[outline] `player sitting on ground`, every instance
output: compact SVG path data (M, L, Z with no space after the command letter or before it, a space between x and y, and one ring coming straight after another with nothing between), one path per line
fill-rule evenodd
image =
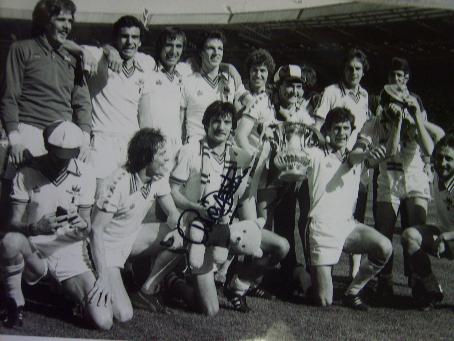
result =
M316 303L323 306L332 304L333 297L332 268L338 262L342 251L360 254L367 254L367 258L363 261L357 274L347 289L343 298L344 304L354 309L367 310L368 306L360 299L360 291L374 275L380 271L386 263L392 252L392 245L387 239L373 228L358 222L353 218L353 214L358 192L361 170L361 163L363 159L374 159L383 157L383 151L379 149L356 158L349 158L347 143L354 128L354 117L348 109L342 108L333 108L327 115L322 130L329 139L329 143L325 149L309 148L307 151L310 162L308 173L309 196L311 205L309 214L308 237L306 241L310 255L310 265Z
M412 288L412 292L416 305L420 308L425 310L430 308L443 299L443 295L441 287L432 271L430 261L428 254L453 260L454 258L454 209L453 201L454 179L454 133L449 133L436 144L433 154L434 164L436 173L433 184L433 192L436 208L437 215L440 222L438 226L430 225L422 225L410 227L403 232L402 237L402 243L405 251L408 252L409 258L410 271L409 284Z
M129 142L127 164L117 170L103 182L99 196L92 215L91 249L97 274L97 280L88 296L88 300L98 305L111 308L116 319L122 322L130 320L133 315L132 305L123 283L120 272L128 257L146 253L152 255L152 260L157 255L149 277L139 292L133 294L131 298L135 306L157 312L167 313L166 308L162 306L155 292L156 286L149 283L156 283L156 277L163 276L177 255L163 249L159 242L178 235L178 230L172 231L178 219L178 212L171 196L168 178L170 155L164 138L159 131L149 128L145 128L138 131ZM156 201L168 216L167 223L142 223L147 213Z
M108 330L111 326L108 309L89 302L85 298L96 280L90 265L86 242L81 240L86 239L90 230L90 211L93 204L96 186L95 176L84 163L76 160L83 142L83 133L75 124L65 121L57 121L46 128L43 133L45 145L48 153L30 160L27 165L20 169L15 176L10 197L12 201L12 217L9 225L10 229L4 236L0 244L1 270L6 291L8 314L4 322L6 326L22 325L23 309L25 302L21 287L22 273L29 284L35 284L48 273L60 283L65 291L75 297L90 319L99 328Z

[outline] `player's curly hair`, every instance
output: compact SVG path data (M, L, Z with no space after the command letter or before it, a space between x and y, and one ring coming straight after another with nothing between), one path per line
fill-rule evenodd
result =
M159 33L156 42L156 55L159 60L159 56L166 43L167 39L172 40L173 40L179 37L182 39L183 45L183 49L185 48L187 41L186 35L185 32L178 28L174 27L166 27Z
M71 13L73 21L76 10L76 6L73 1L69 0L40 0L36 5L33 11L32 18L32 24L31 35L34 37L38 36L44 33L47 25L49 24L52 17L59 15L61 11L66 11Z
M227 102L223 102L218 100L210 104L205 111L203 117L202 122L206 133L208 131L208 127L212 118L216 117L220 117L231 116L232 118L232 129L236 129L237 123L237 113L233 104Z
M140 36L142 39L143 35L144 29L143 23L140 20L135 17L130 15L120 17L113 25L112 30L112 40L114 40L115 41L118 37L122 28L126 28L135 27L139 28L140 32Z
M323 135L326 135L327 133L331 128L334 124L347 121L350 122L352 132L355 128L355 118L354 116L349 109L341 107L335 107L329 111L326 117L325 121L320 130Z
M366 55L361 49L355 48L351 48L346 54L343 60L342 65L342 69L344 69L347 64L352 60L356 58L360 61L363 67L363 69L364 73L368 71L369 69L369 63Z
M274 74L276 66L273 58L269 52L263 48L259 48L251 52L246 58L245 63L248 73L252 67L255 66L265 65L268 71L268 79L270 79Z
M136 173L145 168L149 163L153 161L158 150L165 145L166 141L160 130L151 128L142 128L131 139L128 146L127 159L125 166L126 170L131 173Z

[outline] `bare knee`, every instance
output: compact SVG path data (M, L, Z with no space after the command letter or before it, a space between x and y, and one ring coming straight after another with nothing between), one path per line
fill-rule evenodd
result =
M391 241L385 237L381 238L377 245L375 258L377 258L385 262L386 263L391 256L393 251L393 247Z
M420 232L415 228L410 227L410 228L405 229L402 233L402 244L404 248L407 251L411 254L417 251L421 246L422 242L422 238Z
M208 316L215 316L219 311L219 305L217 302L213 302L213 303L206 305L203 308L203 313Z
M8 232L2 239L0 245L0 251L3 257L7 258L11 258L17 255L23 249L24 243L28 240L23 234L16 232Z
M215 316L219 311L219 307L209 307L211 308L207 308L204 313L205 313L205 315L212 317L210 316Z
M290 249L290 245L287 239L283 238L284 237L280 237L276 240L275 244L274 251L276 255L279 259L284 259L287 255Z
M331 296L321 293L317 293L315 299L315 303L319 306L324 306L322 307L330 306L332 305L332 301L333 301Z
M115 316L116 320L122 323L128 322L128 321L132 320L133 316L133 311L132 307L123 307L119 309L118 310L115 314Z
M113 318L112 313L108 311L110 310L105 309L99 310L101 309L97 309L94 311L90 311L90 318L92 322L96 328L102 330L106 330L106 331L111 329L113 325Z

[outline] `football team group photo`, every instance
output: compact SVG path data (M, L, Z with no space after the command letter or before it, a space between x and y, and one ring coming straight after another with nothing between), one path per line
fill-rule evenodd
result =
M380 57L368 44L346 44L331 55L330 68L323 66L328 57L317 59L283 51L279 55L260 43L232 44L237 37L225 26L152 25L152 7L138 16L124 13L103 26L106 34L92 44L78 36L77 0L40 0L29 3L30 32L19 39L12 32L1 62L0 114L3 142L1 146L0 245L0 298L2 334L143 339L236 339L293 340L334 338L325 322L339 320L346 332L357 327L359 334L341 334L338 339L450 339L448 322L454 311L453 271L454 249L454 131L451 120L437 111L430 93L412 87L422 65L415 54L390 48ZM441 322L425 332L414 326L425 319ZM259 317L268 321L291 321L272 332ZM313 315L311 324L299 321L301 315ZM408 334L391 334L394 328L408 329ZM310 333L314 321L322 321L315 334ZM291 328L301 324L305 337ZM361 319L369 321L361 331ZM448 75L453 70L437 68ZM374 335L374 325L383 332Z

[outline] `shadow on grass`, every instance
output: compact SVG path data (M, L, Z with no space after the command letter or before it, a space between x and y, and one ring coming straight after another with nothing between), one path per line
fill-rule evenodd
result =
M93 328L81 318L74 315L73 310L75 303L65 297L59 289L56 289L51 286L38 284L34 286L30 286L25 284L23 288L24 294L26 298L26 310L35 313L51 318L60 320L68 323L80 328L88 328L92 329Z

